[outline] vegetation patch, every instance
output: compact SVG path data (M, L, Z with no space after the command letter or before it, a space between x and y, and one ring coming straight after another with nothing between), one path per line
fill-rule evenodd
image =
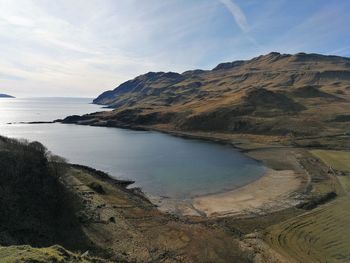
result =
M330 201L337 197L337 194L334 192L329 192L324 195L315 197L313 197L310 201L302 203L297 205L297 208L308 210L314 209L315 208L320 205L325 204L325 203Z
M92 258L87 256L82 257L81 255L73 253L67 250L62 247L57 245L49 247L43 248L34 248L30 246L27 245L23 246L18 246L0 247L0 258L2 263L45 263L49 262L62 263L106 263L107 261L100 259L96 258Z
M310 152L314 155L319 158L325 163L329 166L336 170L343 171L350 171L350 152L348 151L344 151L324 150L311 150Z
M29 244L34 246L43 247L60 244L72 250L92 250L91 244L82 229L76 214L81 208L81 204L74 198L72 194L61 181L67 171L67 166L62 158L53 155L39 142L18 141L0 136L0 209L1 213L0 220L0 246L19 245L24 245Z

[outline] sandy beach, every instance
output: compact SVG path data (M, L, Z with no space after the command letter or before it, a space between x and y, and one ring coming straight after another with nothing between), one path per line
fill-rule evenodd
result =
M266 175L247 185L234 190L222 193L194 198L193 201L193 207L197 210L203 212L207 216L214 216L243 215L268 212L294 205L298 202L295 198L294 193L299 189L302 184L302 178L292 170L285 170L279 171L268 169Z
M215 194L207 195L185 200L177 200L166 198L162 198L146 195L161 211L186 216L219 217L231 216L242 217L248 217L253 215L270 213L276 211L293 206L299 203L301 199L299 190L305 185L305 180L303 175L291 170L285 170L279 171L268 168L266 174L257 180L242 187L233 190Z
M234 216L237 217L249 217L253 215L265 214L277 211L294 206L301 202L303 199L302 193L304 193L307 185L310 183L305 169L300 165L299 158L302 158L304 153L299 150L286 147L260 147L244 152L250 157L263 162L266 166L266 173L258 179L244 186L224 192L195 197L194 199L180 200L176 200L168 198L161 198L153 196L147 196L151 201L158 206L159 210L180 215L189 216L216 217ZM254 145L242 142L240 148L249 148ZM187 135L192 138L197 135ZM285 167L285 169L280 168Z

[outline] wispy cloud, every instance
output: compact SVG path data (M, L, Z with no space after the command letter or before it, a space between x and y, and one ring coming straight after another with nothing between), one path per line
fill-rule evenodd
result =
M251 34L249 25L245 14L238 4L235 3L234 0L217 0L224 5L231 14L235 21L238 26L248 40L253 44L258 47L259 47L259 45L257 41Z
M237 24L241 30L245 33L249 33L249 27L246 16L240 7L232 0L217 0L220 2L227 8L232 15Z
M181 71L193 67L198 59L205 55L207 46L198 50L197 41L190 39L196 30L201 28L206 22L207 7L210 3L188 5L186 10L174 3L165 5L162 1L154 1L153 5L137 3L140 8L135 9L136 3L128 0L124 1L103 0L99 1L77 1L73 4L68 0L63 0L52 5L50 1L22 1L0 0L0 55L2 59L0 63L0 72L5 76L22 76L26 80L21 82L19 78L7 78L2 83L2 89L11 90L15 89L24 94L37 95L42 93L49 95L57 91L71 95L95 96L106 89L110 89L124 81L148 71L170 70Z
M0 67L1 91L16 95L75 95L94 96L103 91L114 87L122 82L148 71L182 71L194 68L210 68L223 61L248 58L273 50L284 52L302 51L323 52L333 50L341 54L348 54L350 17L346 12L350 7L350 2L338 0L331 1L321 0L316 3L309 1L300 8L301 4L296 1L278 0L200 0L179 0L173 1L151 0L146 1L126 0L75 0L45 1L27 0L0 0Z

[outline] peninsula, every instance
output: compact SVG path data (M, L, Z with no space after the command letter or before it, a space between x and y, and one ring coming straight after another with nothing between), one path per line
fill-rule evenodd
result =
M4 94L0 94L0 98L16 98L10 95Z

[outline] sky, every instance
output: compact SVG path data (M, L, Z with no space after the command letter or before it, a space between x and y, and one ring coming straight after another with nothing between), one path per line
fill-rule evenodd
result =
M150 71L170 71L181 72L191 69L211 69L219 63L241 59L247 59L274 51L285 53L307 52L350 56L350 1L343 0L177 0L14 0L0 0L0 92L22 97L47 96L64 96L95 97L101 92L114 88L123 82Z

